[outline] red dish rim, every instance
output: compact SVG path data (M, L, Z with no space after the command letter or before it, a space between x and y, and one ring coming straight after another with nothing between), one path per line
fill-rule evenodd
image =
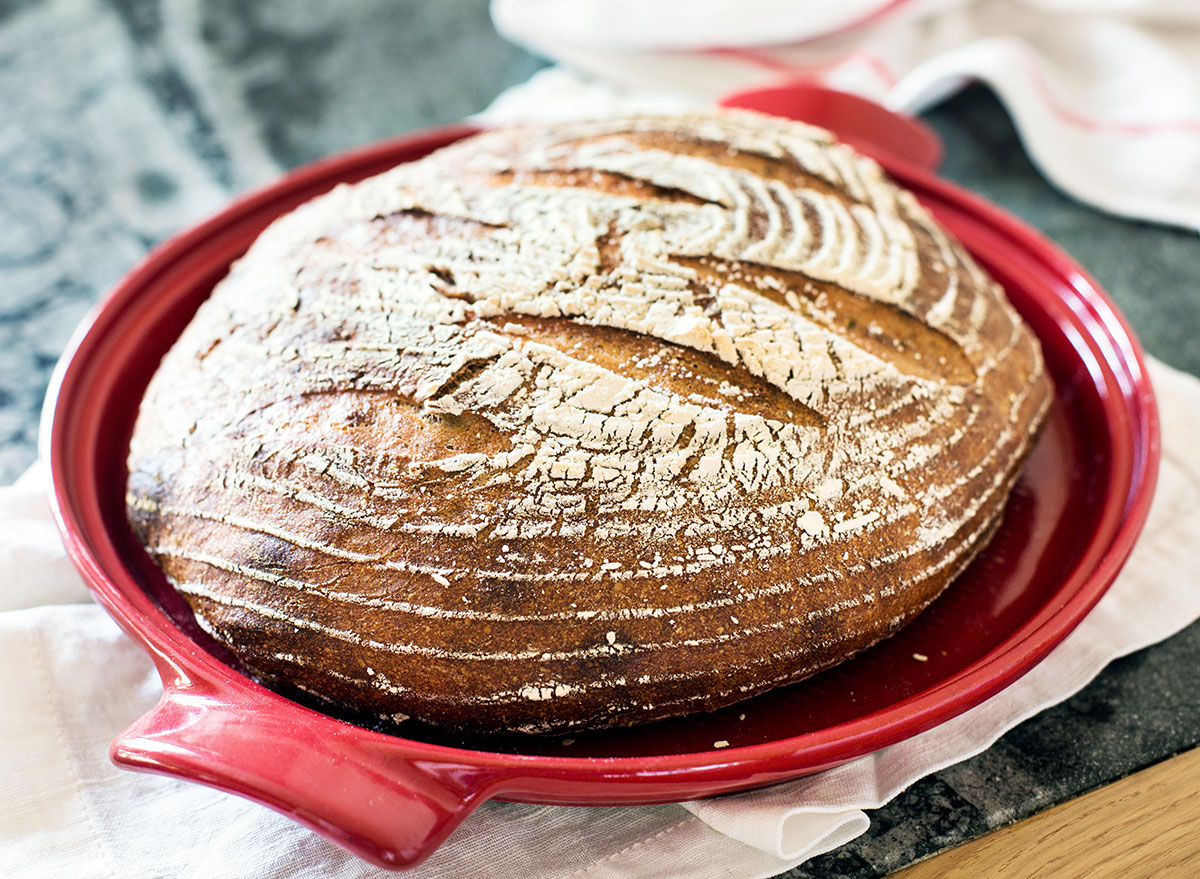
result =
M572 757L475 751L405 739L350 726L362 740L403 749L407 758L496 770L480 797L505 794L505 779L556 778L586 785L590 779L649 782L645 799L632 795L625 802L653 802L680 798L680 794L662 792L692 784L699 795L760 785L781 778L802 757L808 772L845 762L924 731L980 703L1020 677L1062 640L1098 601L1126 559L1148 515L1158 468L1160 426L1140 346L1122 317L1093 279L1053 244L1007 213L915 166L889 161L885 167L907 187L936 193L1031 252L1074 287L1091 318L1105 328L1104 344L1114 346L1112 361L1124 364L1126 374L1097 362L1112 393L1101 398L1111 431L1123 498L1107 497L1102 519L1078 566L1085 581L1062 605L1046 607L988 655L926 691L866 716L799 736L723 750L631 757ZM277 703L304 714L305 724L344 730L348 725L287 700L238 675L188 638L145 593L127 595L110 577L125 564L111 544L93 546L85 535L104 532L98 492L64 477L69 470L95 477L95 464L71 468L66 461L78 451L70 447L58 400L71 398L114 317L134 295L169 272L186 270L186 255L211 244L247 215L311 185L346 179L405 148L414 151L443 144L476 130L458 125L394 139L309 165L238 201L210 219L159 246L102 301L75 336L52 381L42 425L42 456L50 462L53 511L68 551L101 602L127 633L151 652L168 688L198 671L228 692ZM300 815L300 820L336 838L338 832ZM209 784L245 793L238 785L205 778ZM513 784L519 799L537 788ZM289 803L266 803L289 812ZM357 847L358 852L380 863L386 863ZM578 802L607 802L603 797Z

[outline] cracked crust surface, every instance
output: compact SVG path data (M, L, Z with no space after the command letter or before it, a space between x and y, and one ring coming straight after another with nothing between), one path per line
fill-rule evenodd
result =
M230 272L166 358L147 391L131 447L128 507L135 531L204 626L262 678L362 712L480 731L548 731L631 723L724 705L827 668L893 632L927 605L987 541L1051 398L1037 343L995 285L879 167L810 127L741 111L491 131L357 185L340 187L277 221Z

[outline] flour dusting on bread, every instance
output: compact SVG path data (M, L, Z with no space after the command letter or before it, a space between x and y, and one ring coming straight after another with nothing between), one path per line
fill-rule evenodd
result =
M1051 400L1037 343L993 281L876 164L810 127L741 111L515 128L485 133L361 183L340 187L275 222L232 270L167 357L148 391L131 448L129 506L134 529L205 626L258 675L359 711L407 715L462 729L547 731L635 722L716 707L810 675L884 638L926 606L986 543Z

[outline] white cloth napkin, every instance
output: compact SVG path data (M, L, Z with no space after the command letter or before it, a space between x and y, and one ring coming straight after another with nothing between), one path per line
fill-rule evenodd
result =
M121 730L153 705L161 688L148 659L93 602L64 553L45 501L46 475L36 467L12 487L0 489L0 743L0 875L24 877L222 879L344 879L385 874L263 807L197 785L119 770L107 760L107 745ZM982 751L1015 724L1077 691L1112 659L1163 639L1200 616L1200 579L1192 550L1200 522L1200 380L1152 361L1151 374L1162 409L1164 452L1158 490L1145 532L1119 579L1080 627L1034 670L991 700L926 733L823 774L759 791L680 805L593 809L487 803L412 875L442 879L543 879L586 876L595 879L669 876L689 879L772 876L855 837L869 826L863 810L880 806L920 777Z
M1117 214L1200 229L1200 4L1192 0L838 0L492 0L492 17L502 34L538 53L570 67L625 86L677 92L711 100L730 91L799 78L864 95L897 110L918 111L974 80L988 83L1009 108L1029 154L1052 182L1077 198Z

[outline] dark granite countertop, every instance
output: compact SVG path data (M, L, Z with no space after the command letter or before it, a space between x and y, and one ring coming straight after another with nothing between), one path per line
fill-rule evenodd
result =
M284 168L389 134L458 119L485 106L497 92L529 76L542 62L503 42L491 29L484 0L428 2L421 0L257 0L0 0L0 466L0 484L14 478L34 460L39 409L54 362L87 309L156 242L216 210L234 194L268 181ZM1115 663L1079 695L1014 729L986 753L925 779L872 816L870 833L787 874L792 877L874 877L1015 820L1196 745L1200 734L1200 623L1165 642ZM1200 375L1200 346L1192 339L1200 322L1200 236L1105 216L1063 197L1042 179L1025 154L1001 105L982 88L972 88L926 115L948 145L943 175L984 195L1041 229L1089 268L1124 310L1150 354Z

